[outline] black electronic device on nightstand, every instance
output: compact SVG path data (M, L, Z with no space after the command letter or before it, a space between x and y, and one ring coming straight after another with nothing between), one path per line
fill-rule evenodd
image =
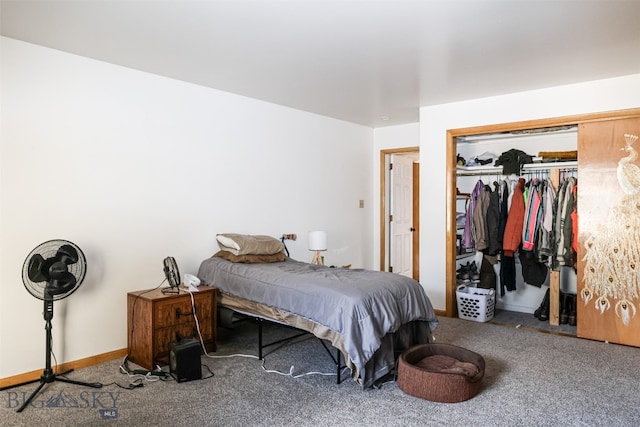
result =
M169 359L170 373L175 380L179 383L203 378L202 377L201 363L200 356L200 343L196 339L186 338L176 342L169 343Z

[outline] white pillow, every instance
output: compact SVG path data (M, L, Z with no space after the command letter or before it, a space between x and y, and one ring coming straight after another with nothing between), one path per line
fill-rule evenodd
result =
M239 244L234 241L232 237L228 237L228 235L222 234L217 234L216 238L222 250L222 246L226 247L228 251L232 249L236 250L240 250L240 248Z

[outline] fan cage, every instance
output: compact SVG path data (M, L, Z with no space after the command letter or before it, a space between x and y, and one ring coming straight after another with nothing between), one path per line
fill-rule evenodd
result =
M65 240L57 239L47 241L39 245L30 252L23 265L22 275L23 283L29 293L38 299L43 300L59 300L67 297L77 290L84 278L86 273L86 259L84 254L80 248L75 244ZM76 282L73 288L61 294L56 294L45 299L46 281L40 282L35 282L30 279L28 273L30 261L34 255L40 254L45 259L56 256L57 252L63 245L69 245L77 251L78 255L78 261L67 266L67 271L75 276Z

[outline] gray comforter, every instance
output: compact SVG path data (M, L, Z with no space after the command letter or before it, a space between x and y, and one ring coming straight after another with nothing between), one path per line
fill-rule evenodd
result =
M345 349L352 362L361 373L365 372L365 366L379 348L384 337L399 330L402 325L416 321L427 323L429 332L437 326L437 319L430 302L418 281L396 274L358 269L331 268L295 261L289 258L284 262L261 264L233 263L217 257L212 257L203 261L197 274L204 283L236 296L283 310L316 322L342 335Z

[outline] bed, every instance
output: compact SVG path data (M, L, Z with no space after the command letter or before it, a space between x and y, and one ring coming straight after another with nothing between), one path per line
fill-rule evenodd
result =
M331 343L343 357L351 372L351 378L365 388L369 388L394 371L398 355L413 345L431 342L431 333L438 323L431 304L419 282L400 275L370 270L330 267L299 262L280 253L275 260L246 262L246 254L228 252L229 248L221 244L221 251L202 261L197 275L203 284L216 287L219 291L219 304L232 310L285 324L310 333Z

